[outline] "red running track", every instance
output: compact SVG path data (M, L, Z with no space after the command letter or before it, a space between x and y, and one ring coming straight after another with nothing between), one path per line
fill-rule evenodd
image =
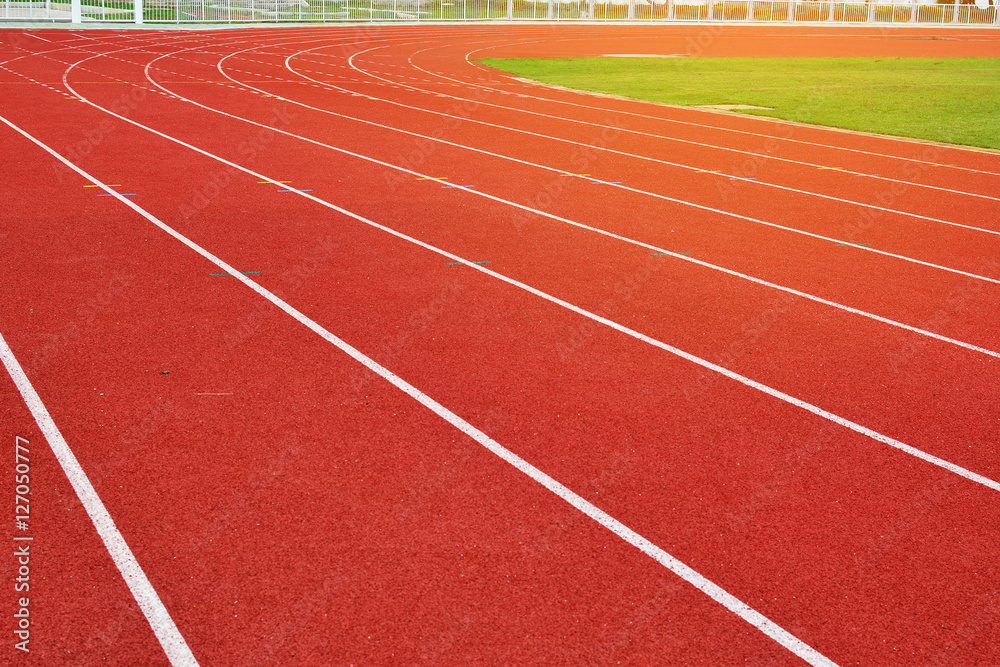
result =
M1000 34L989 30L652 26L400 26L170 32L2 31L0 127L5 168L0 315L4 496L17 505L17 464L30 468L30 519L6 524L8 544L31 553L25 576L16 555L0 559L5 588L3 661L27 664L784 664L961 665L997 663L1000 394L1000 155L979 151L582 94L520 82L476 63L482 57L604 54L950 56L1000 56ZM27 595L29 654L15 647L21 594Z

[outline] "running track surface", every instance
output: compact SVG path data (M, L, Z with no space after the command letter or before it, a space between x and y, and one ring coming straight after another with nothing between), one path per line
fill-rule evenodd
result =
M0 416L4 501L14 513L16 438L30 442L30 520L27 532L5 523L6 553L30 544L30 655L15 649L17 556L2 556L3 662L10 664L693 664L972 665L999 661L1000 379L1000 155L588 95L523 83L475 63L479 57L629 54L997 57L996 31L614 26L398 26L174 32L49 30L0 32L3 187Z

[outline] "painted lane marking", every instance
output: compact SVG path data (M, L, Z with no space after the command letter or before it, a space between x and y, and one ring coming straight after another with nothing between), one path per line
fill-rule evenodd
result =
M248 271L246 272L240 272L241 274L246 275L257 274L261 274L261 271ZM213 273L209 276L230 276L235 274L227 273Z
M878 322L996 358L1000 358L1000 353L865 311L842 304L811 294L704 261L675 254L677 258L766 287L784 292L856 315L868 318ZM156 61L151 61L145 68L147 79L153 84L172 96L196 106L249 124L269 129L306 142L323 147L414 176L426 176L428 175L328 145L318 141L236 116L232 114L200 104L169 91L158 84L149 75L149 67ZM544 211L516 203L490 194L470 189L467 192L553 220L640 247L663 252L662 248L601 229L587 225ZM80 96L81 101L115 117L226 164L232 164L224 159L120 115L114 113ZM307 108L319 110L320 109L284 98L278 98ZM973 274L966 274L972 277L996 283L1000 281ZM63 77L64 86L75 94L75 90L69 86L66 73ZM323 200L308 195L304 195L323 205L332 206ZM873 252L903 258L883 251L868 249ZM824 240L836 240L821 236L806 233ZM369 125L384 127L371 121L363 121ZM739 218L745 217L734 214L726 214ZM398 130L407 134L414 134L409 132ZM335 115L340 115L333 112L326 112ZM553 172L557 170L545 167ZM922 264L919 260L911 260Z
M643 341L801 408L916 457L995 490L1000 491L1000 483L889 437L729 370L577 307L558 298L480 266L472 266L477 270L485 273ZM363 217L310 194L300 193L305 198L405 240L458 261L469 261L429 244ZM267 177L183 141L103 108L88 100L84 100L90 105L108 114L182 146L259 178ZM298 138L306 142L322 146L416 176L427 176L418 172L368 158L275 128L268 128L277 132ZM192 104L247 123L269 127L187 100ZM956 344L1000 358L1000 354L955 340ZM68 83L68 75L77 62L64 72L62 85L82 99ZM663 252L664 249L636 241L627 240L636 245ZM578 223L538 211L537 212L576 226L585 227ZM527 210L535 210L488 195L481 195ZM712 266L698 260L678 255L682 259L703 265ZM893 321L867 313L871 318L888 323ZM944 340L953 340L925 331L928 336ZM916 328L896 323L899 327L919 332ZM606 232L601 232L611 237L628 240L623 237ZM864 313L844 306L838 306L845 310ZM146 65L147 78L149 69L155 60ZM802 294L788 288L779 288L793 293ZM162 89L156 82L149 78L150 82ZM821 301L818 297L807 296L814 300ZM130 203L137 210L143 210ZM764 282L751 277L756 282Z
M433 141L471 151L561 174L572 175L563 170L460 144L312 106L292 99L276 96L278 99L326 114L353 120L357 122ZM983 228L884 207L801 190L771 183L755 181L766 186L903 216L983 232L993 233ZM772 227L799 234L820 238L827 238L795 228L656 193L618 184L620 188L635 193ZM559 142L583 146L638 159L691 170L690 166L602 147L594 147L578 142L472 119L463 119L475 123ZM158 58L146 65L146 76L151 83L167 93L196 106L255 125L264 125L193 101L163 87L149 75L149 68ZM949 271L957 270L885 251L871 250L877 253ZM380 163L395 169L401 168L377 160L305 138L298 138L364 159ZM459 118L444 113L386 100L380 100L390 104L450 118ZM310 81L316 81L287 65L290 55L285 64L289 71ZM224 77L235 82L222 68L222 63L228 56L219 61L217 68ZM247 89L263 93L261 89L246 85ZM336 90L345 90L335 86L327 86ZM278 130L291 136L297 135Z
M836 664L771 620L630 528L515 454L418 389L362 353L254 281L241 275L228 264L129 200L119 196L119 201L175 239L224 271L232 274L245 285L306 327L399 389L500 458L672 572L810 664L822 667L836 667ZM1 120L88 180L96 182L95 178L67 160L46 145L0 116ZM325 204L347 216L405 239L410 238L331 204ZM472 267L558 303L558 299L478 266ZM468 261L412 238L417 245L462 262ZM192 654L188 662L178 661L168 652L173 665L196 665ZM247 168L216 158L259 178L267 178ZM564 302L560 302L578 313L588 312ZM201 149L191 147L196 152L209 154ZM604 320L590 313L592 319ZM313 195L302 195L314 200Z
M491 262L487 261L477 261L465 262L459 261L461 262L446 262L445 265L453 265L474 264L487 264Z
M639 131L571 118L549 114L477 100L477 104L554 119L564 122L569 122L622 131L642 136L647 136L741 154L806 166L819 166L814 164L792 159L779 157L765 153L757 153L725 146L694 141L672 136ZM661 121L708 128L720 132L733 132L766 138L829 148L851 152L869 154L897 160L940 166L941 164L914 158L906 158L837 146L786 138L762 133L750 132L717 126L694 123L656 116L650 116L628 111L616 110L616 113ZM1000 200L998 197L950 189L939 186L927 185L898 179L884 178L882 180L955 193L973 197ZM583 108L607 112L609 109L536 96L527 96L550 103L558 103ZM804 191L771 183L763 183L763 185L809 194L814 196L834 199L838 198L813 192ZM385 81L390 81L357 67L353 64L353 57L366 51L362 51L347 59L349 66L361 73ZM299 73L287 64L292 58L322 47L314 47L291 55L286 61L286 67L292 72ZM430 75L452 81L458 80L424 70L411 62L411 66ZM464 82L464 86L473 86L496 92L505 93L502 89L492 88ZM419 88L400 83L396 84L421 93L427 92ZM463 97L440 95L467 103L468 99ZM407 106L387 99L380 99L382 102ZM868 205L848 200L840 200L863 206ZM959 167L964 170L977 172L981 170ZM447 115L439 112L423 109L428 113L436 113ZM676 165L689 169L689 165ZM470 54L475 52L475 50L466 55L467 60ZM522 131L512 128L507 128L513 131ZM561 140L555 137L548 137L554 140ZM300 74L311 81L315 80ZM574 91L585 95L582 91ZM470 122L479 122L470 119Z
M470 189L475 188L475 185L470 184L466 185L450 184L446 184L441 186L442 189L451 189L455 188L464 189Z
M515 107L509 107L478 101L477 103L513 111L521 111L532 114L563 121L576 122L617 131L632 132L639 135L656 137L664 139L735 152L765 158L769 158L807 166L817 166L812 164L784 158L780 158L767 154L755 153L726 147L700 143L662 135L653 134L631 130L625 128L594 123L529 111ZM646 156L619 151L605 147L592 146L553 136L545 135L512 127L499 125L469 118L462 118L466 121L504 129L533 136L543 137L550 140L584 146L590 149L595 149L686 169L694 169L689 165L675 163ZM817 197L839 201L855 205L929 220L940 223L968 227L961 224L900 211L852 200L767 182L761 182L762 185ZM924 187L961 194L967 196L996 200L1000 201L998 197L967 192L895 179L886 178L887 181L898 182L917 187ZM391 100L379 98L373 98L385 103L452 118L459 117L441 112L405 104ZM291 72L310 81L321 83L317 80L304 75L289 64L292 58L322 47L314 47L291 55L286 60L286 68ZM351 67L365 74L384 81L390 81L354 66L352 62L353 56L347 60ZM425 92L420 89L403 84L396 84L416 91ZM328 84L328 87L346 92L346 89ZM825 169L845 170L833 167L817 167ZM457 100L468 101L463 98L447 96ZM220 67L220 72L229 79L235 81L223 72ZM721 173L719 172L704 172L708 173Z
M758 390L916 457L995 490L1000 491L1000 484L995 481L822 409L792 396L683 351L607 319L593 314L563 300L480 266L471 265L475 270L480 271L624 333ZM361 222L457 261L469 262L462 258L386 226L382 225L307 193L299 194L321 205L340 212ZM90 105L111 115L205 156L265 180L265 176L171 136L103 108L88 100L84 101ZM341 153L351 155L417 176L427 176L414 171L362 156L275 128L269 128L276 132L299 138L305 142L327 147ZM251 121L187 100L189 103L250 124L268 126ZM68 83L68 75L75 63L63 73L63 86L83 99ZM665 250L648 244L631 242L661 252ZM686 260L703 264L698 260L677 255ZM984 353L1000 358L1000 354L990 351ZM500 201L506 201L483 193L483 196ZM149 70L155 60L146 65L147 78ZM621 239L625 238L605 232L606 235ZM512 206L532 210L525 207L509 202ZM554 219L566 220L555 216L545 214ZM979 277L985 280L1000 283L996 280ZM150 82L162 88L149 77ZM582 226L567 220L571 224ZM142 210L130 203L137 210Z
M66 441L5 340L0 333L0 358L11 377L96 529L101 539L173 666L178 667L198 666L197 662L168 612L135 557ZM10 124L5 118L0 117L3 122ZM14 129L21 132L20 128L10 125Z
M137 196L136 193L120 193L110 194L105 193L101 194L98 194L95 196L102 197L119 195L122 196Z
M800 144L869 155L909 162L923 163L933 166L950 166L967 171L983 173L992 173L965 167L960 167L913 158L909 158L841 146L772 135L764 133L693 122L659 116L655 116L619 109L613 109L615 113L651 120L708 129L722 133L727 132L759 137L770 140L775 139ZM720 145L710 144L677 138L671 136L628 130L637 134L661 138L679 142L734 152L752 156L772 159L807 166L816 166L805 162L769 155L765 153L756 153ZM414 68L428 75L454 82L466 88L474 87L504 94L509 94L505 89L479 85L468 81L462 81L423 69L413 63L411 54L410 65ZM551 104L561 104L605 113L613 110L607 108L534 95L517 95L521 97L528 97ZM597 123L591 123L581 120L537 112L526 109L495 104L489 104L499 108L552 118L567 122L573 122L604 127ZM492 45L468 52L465 57L466 63L473 67L478 67L469 58L475 53L492 48ZM894 140L900 143L913 143L901 138L878 135L880 139ZM775 121L768 121L765 117L755 116L747 116L773 125ZM349 58L349 63L353 69L371 76L375 75L355 67ZM924 186L914 183L917 187L927 187L949 191L947 188L938 188L934 186ZM468 98L449 96L466 103ZM952 191L973 196L983 196L970 193L963 193L959 191ZM425 92L418 88L406 86L416 91ZM573 91L585 95L586 91ZM313 51L320 46L302 52ZM519 87L523 87L523 82L518 82ZM508 80L515 78L507 76ZM994 197L986 197L992 199L998 199ZM897 179L884 179L892 181Z
M310 189L284 189L276 191L280 193L299 192L311 192L314 190Z

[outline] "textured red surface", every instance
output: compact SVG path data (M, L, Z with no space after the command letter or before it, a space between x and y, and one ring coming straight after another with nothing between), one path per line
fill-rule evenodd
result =
M251 278L505 446L840 664L990 664L998 661L998 492L572 312L529 292L183 146L169 136L496 272L995 481L999 478L1000 155L581 94L517 82L465 58L643 53L704 55L999 56L1000 34L987 30L559 25L264 29L186 32L38 31L44 41L1 30L0 115ZM793 654L476 443L208 262L4 125L0 332L11 346L194 654L202 664L737 664L797 664ZM28 657L2 646L3 662L153 664L167 661L9 378L0 378L0 438L8 445L0 488L12 500L14 436L32 441L35 632ZM922 330L914 332L727 273L721 267ZM15 595L7 588L2 628L11 637ZM694 264L635 243L686 254L711 266ZM0 578L11 581L16 563L0 557Z

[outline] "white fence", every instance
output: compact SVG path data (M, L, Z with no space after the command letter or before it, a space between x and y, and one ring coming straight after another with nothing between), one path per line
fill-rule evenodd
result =
M16 0L0 0L0 20L43 20L79 22L190 23L283 22L381 22L498 21L540 20L568 21L792 22L796 23L1000 25L997 0L978 0L977 4L894 2L839 2L824 0L783 1L779 0Z

